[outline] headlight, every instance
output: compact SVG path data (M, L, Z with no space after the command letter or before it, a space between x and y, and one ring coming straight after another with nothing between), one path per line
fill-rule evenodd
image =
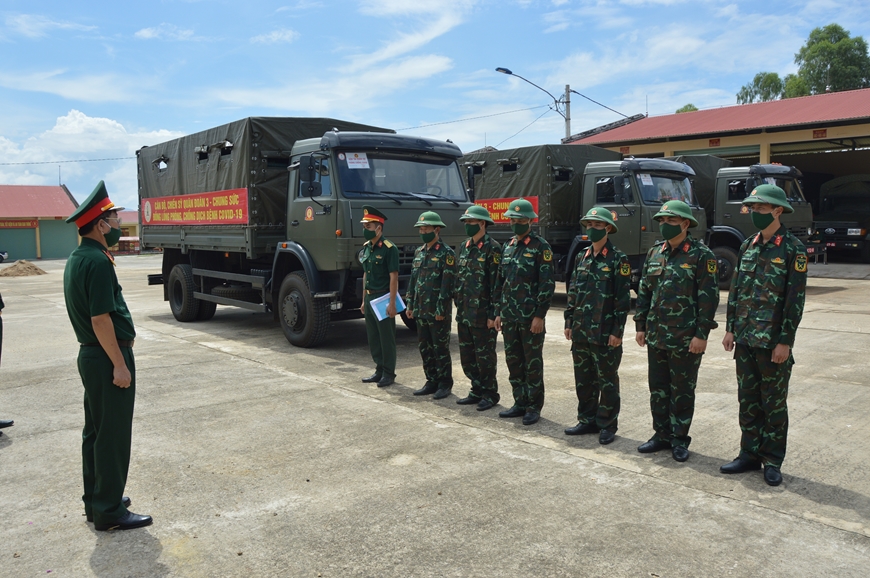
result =
M847 230L847 235L850 236L864 236L866 235L866 231L865 229L851 228Z
M815 232L813 228L812 227L808 227L807 232L807 236L812 236L814 233Z

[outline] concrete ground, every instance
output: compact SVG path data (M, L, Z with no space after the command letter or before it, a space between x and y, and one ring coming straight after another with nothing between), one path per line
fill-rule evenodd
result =
M385 390L359 382L372 371L362 320L334 323L330 341L314 351L292 348L269 316L220 306L213 321L181 324L174 320L159 288L146 284L146 274L159 271L160 256L119 257L117 271L136 324L137 397L132 460L127 491L134 512L152 514L154 526L127 532L98 533L85 521L80 499L81 384L74 365L78 348L62 303L62 261L39 262L48 276L0 279L5 337L0 375L0 418L16 420L0 439L0 575L7 576L401 576L867 576L870 565L870 376L870 285L868 269L850 279L816 277L823 265L811 265L806 312L798 334L789 403L791 423L783 486L768 488L758 471L732 477L718 474L718 466L737 456L739 437L734 364L720 346L723 328L713 331L700 373L690 460L680 465L666 452L641 456L635 448L651 436L645 352L627 339L622 367L622 409L616 442L603 448L594 436L566 437L561 430L577 422L569 346L561 334L564 290L555 296L545 348L546 403L540 423L529 427L496 416L511 400L505 365L498 369L503 406L484 412L456 404L456 395L439 402L410 395L424 383L414 334L400 326L398 382ZM455 394L468 393L454 341Z

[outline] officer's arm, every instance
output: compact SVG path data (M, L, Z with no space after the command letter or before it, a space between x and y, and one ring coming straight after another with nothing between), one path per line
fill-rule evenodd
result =
M647 274L647 266L651 252L657 247L654 247L646 256L645 260L641 267L641 277L638 288L636 305L635 310L636 312L633 318L636 324L636 332L646 332L646 322L651 302L651 291L648 283Z
M577 295L577 270L581 262L577 260L577 264L571 274L567 288L567 305L564 313L565 327L566 331L572 329L574 309L576 305Z
M455 264L455 255L448 250L445 256L442 274L442 281L436 305L435 313L436 317L446 317L450 309L450 305L454 283L456 267Z
M753 236L743 242L738 253L737 262L731 282L726 309L726 325L725 329L727 333L733 333L736 318L736 314L738 295L738 281L740 266L745 253Z
M718 276L718 267L714 254L707 250L700 255L696 268L698 313L695 337L704 341L708 339L710 330L717 328L719 324L714 320L719 301Z
M794 253L789 260L784 298L783 316L780 335L776 343L793 347L796 335L797 328L801 320L804 308L807 277L807 257L804 247L796 248Z
M545 249L540 252L538 258L538 268L539 266L537 306L533 316L544 319L549 308L555 290L555 286L552 257L552 251L549 246L545 246ZM545 254L549 256L549 260L545 259Z
M498 305L501 299L502 286L500 274L500 267L502 251L500 247L493 247L490 253L487 257L486 270L488 289L490 293L489 311L487 313L487 320L494 320L498 314Z
M389 302L386 311L390 317L395 317L397 313L396 308L396 299L398 292L398 281L399 259L398 249L394 245L389 248L388 261L388 269L390 277L389 286Z
M132 377L121 352L117 340L113 324L109 312L91 317L92 326L95 334L100 344L112 362L114 367L113 376L113 383L120 388L126 388L130 386Z
M631 280L630 265L627 258L623 257L611 273L614 278L615 296L615 302L614 313L615 317L613 330L611 334L616 337L622 339L624 332L624 328L630 308L630 288ZM623 274L626 270L628 274Z

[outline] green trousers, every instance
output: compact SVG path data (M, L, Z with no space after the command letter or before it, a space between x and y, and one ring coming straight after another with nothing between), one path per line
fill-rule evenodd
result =
M452 366L450 347L451 321L449 317L442 320L417 320L418 343L423 365L424 374L427 381L437 385L439 389L451 389L453 385Z
M788 414L787 403L788 385L794 361L792 356L781 365L771 362L772 350L750 347L737 343L735 349L735 355L738 385L739 411L739 421L742 432L740 458L760 461L765 465L770 465L780 468L785 457L788 426Z
M497 331L493 328L468 324L461 321L457 323L457 330L461 365L464 373L471 382L470 398L485 399L497 404L500 399L497 382L497 360L496 345Z
M120 388L113 384L113 364L101 346L80 347L78 359L78 368L84 387L84 405L85 423L82 434L82 448L84 493L82 497L87 515L92 516L95 524L110 523L125 515L127 511L122 503L122 499L128 473L131 449L132 422L135 396L135 365L132 348L126 347L120 348L132 377L130 388Z
M618 416L620 408L620 398L618 369L620 365L623 351L621 346L617 347L595 344L573 342L572 349L574 368L575 387L578 400L578 424L594 424L601 429L616 432L618 428Z
M688 447L692 438L688 435L692 421L695 403L695 391L698 372L703 354L688 353L688 348L678 351L661 349L648 345L650 403L655 433L653 439L670 442L674 446Z
M527 410L532 409L540 412L544 404L545 394L543 376L543 348L545 333L532 333L530 329L531 321L502 321L502 331L504 342L505 357L509 372L509 378L516 407Z
M382 376L395 377L396 359L396 344L395 331L396 325L395 318L387 317L379 322L370 304L371 299L379 297L384 293L370 295L366 294L364 299L365 309L365 318L368 342L372 358L376 366L376 373Z

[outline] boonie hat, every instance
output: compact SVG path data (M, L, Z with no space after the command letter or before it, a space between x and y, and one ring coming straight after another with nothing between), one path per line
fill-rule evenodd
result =
M76 227L80 228L109 211L119 211L124 210L124 207L115 206L113 202L109 199L107 190L103 181L101 180L96 187L85 201L64 221L68 222L75 222Z
M518 199L510 203L510 208L504 213L504 217L509 218L525 218L534 219L538 217L532 205L528 200L522 199Z
M657 213L652 217L657 220L665 217L672 216L690 220L690 228L698 226L698 222L692 214L691 208L683 201L674 200L665 202L658 213Z
M363 216L360 222L377 222L383 224L388 218L380 211L374 207L367 205L363 205Z
M427 225L431 226L446 227L441 218L436 212L432 211L423 212L419 217L415 227L427 226Z
M465 213L460 218L460 220L476 219L485 221L491 224L495 224L488 210L483 206L474 204L467 208Z
M767 184L763 184L754 189L747 198L741 202L745 205L755 203L767 203L776 206L783 207L785 213L793 213L793 208L789 203L783 189L775 185Z
M618 233L618 228L614 221L614 214L608 209L600 207L592 207L580 221L581 225L586 226L583 222L594 221L600 221L612 226L612 230L611 233Z

